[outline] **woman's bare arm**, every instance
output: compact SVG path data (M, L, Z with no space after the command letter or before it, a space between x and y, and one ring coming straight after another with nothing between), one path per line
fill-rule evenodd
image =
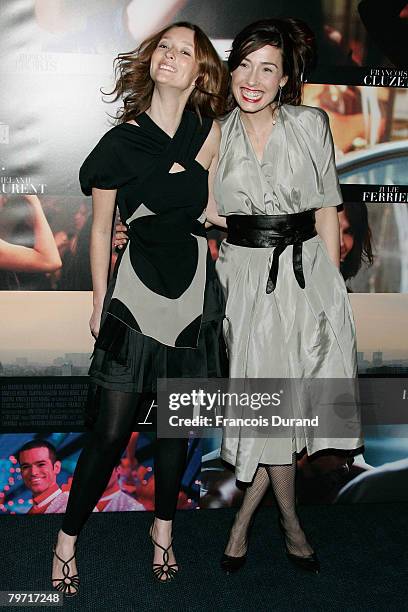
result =
M330 258L336 267L339 268L340 264L340 239L338 215L336 206L332 206L328 207L324 207L316 210L316 230L325 243Z
M213 155L210 167L209 168L208 182L209 188L209 196L207 206L205 211L207 220L209 223L225 229L227 228L226 219L218 214L217 205L214 198L213 191L215 176L218 164L220 143L221 139L221 130L218 124L214 121L212 131L210 135L212 137ZM205 226L209 226L207 222Z
M12 244L0 239L0 269L10 270L16 272L51 272L60 268L62 264L56 243L50 227L44 213L38 196L34 195L26 195L24 196L31 208L33 225L34 239L34 244L33 248L26 247Z
M93 214L91 231L90 254L90 258L93 288L93 312L90 321L90 325L91 333L96 337L98 336L103 303L107 288L108 277L111 254L111 238L113 215L115 206L116 190L104 190L93 188L92 193Z

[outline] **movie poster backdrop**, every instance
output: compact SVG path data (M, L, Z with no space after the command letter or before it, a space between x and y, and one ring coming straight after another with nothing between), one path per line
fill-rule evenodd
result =
M357 330L359 375L408 376L408 223L407 190L408 125L407 55L408 3L398 0L157 0L86 0L23 0L1 4L0 106L0 313L3 324L0 331L1 412L0 417L0 512L9 513L61 511L85 433L83 415L87 394L87 372L93 343L87 325L92 303L88 248L91 223L91 200L79 191L78 170L84 158L113 123L118 104L112 104L107 94L113 87L112 61L118 53L132 50L148 35L172 21L187 20L199 24L210 36L222 59L227 57L233 36L250 21L273 16L290 16L304 19L315 33L318 50L317 64L306 77L304 104L323 108L329 116L344 204L338 210L341 232L341 271L349 289ZM304 456L298 458L298 498L305 503L396 500L408 479L408 434L395 436L388 425L366 432L365 452L354 459L328 455L311 462ZM143 424L139 425L113 474L97 510L151 510L153 502L152 432ZM178 507L189 508L235 505L242 495L231 472L219 459L219 440L190 440L189 458ZM31 490L17 455L22 445L34 440L31 456L43 452L42 439L50 444L46 492ZM210 249L215 260L223 233L209 232ZM117 256L112 248L112 265ZM39 231L43 239L38 249Z

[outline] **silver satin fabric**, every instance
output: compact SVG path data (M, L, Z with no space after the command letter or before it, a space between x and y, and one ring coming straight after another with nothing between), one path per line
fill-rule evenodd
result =
M330 259L323 240L318 235L303 243L303 268L306 286L301 290L294 276L292 262L293 246L288 246L280 257L277 285L274 292L267 295L265 289L274 249L241 247L222 242L216 267L226 299L226 316L224 322L224 333L229 355L231 378L355 378L357 371L354 320L345 284L341 275ZM223 122L220 158L214 188L219 214L265 215L288 214L325 206L336 206L342 202L335 165L332 139L326 114L318 108L283 105L265 149L262 164L258 161L236 108ZM250 483L259 463L274 464L290 464L292 452L306 448L309 455L326 448L354 449L363 444L359 425L357 436L346 438L316 438L305 429L296 428L287 438L253 438L224 436L221 454L224 459L235 466L237 480ZM311 416L294 404L292 416Z

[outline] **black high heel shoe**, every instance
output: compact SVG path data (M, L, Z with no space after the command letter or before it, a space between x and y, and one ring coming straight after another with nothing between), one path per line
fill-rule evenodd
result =
M234 557L227 555L224 553L221 559L220 564L223 571L228 575L237 572L245 563L247 558L246 554L242 556L238 557Z
M70 559L66 560L62 559L56 552L56 545L54 545L53 552L57 559L63 564L62 567L63 578L52 578L53 587L60 592L62 592L65 596L70 597L74 596L78 593L79 589L80 579L78 574L70 575L70 569L68 564L75 558L75 547L74 549L74 553Z
M228 575L236 572L243 567L247 559L247 551L244 555L237 557L231 556L224 553L221 558L220 563L221 569ZM246 540L246 545L248 549L248 540L254 524L255 512L251 518L247 529ZM234 523L233 520L231 527L230 531L231 531Z
M286 532L282 524L280 516L278 521L279 527L285 538L286 554L290 562L300 569L313 573L318 574L320 573L320 563L317 556L315 552L310 555L305 557L293 554L288 552L287 548L286 539Z
M169 564L169 551L172 546L173 541L172 537L169 545L166 549L155 541L152 535L153 528L153 524L152 524L149 531L149 535L151 540L153 544L158 547L163 551L163 563L154 563L152 569L154 577L158 582L163 583L169 582L175 578L179 570L179 563Z

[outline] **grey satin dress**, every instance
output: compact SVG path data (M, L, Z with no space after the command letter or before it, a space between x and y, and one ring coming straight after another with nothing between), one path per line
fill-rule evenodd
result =
M231 378L354 378L357 374L355 329L351 307L343 278L329 257L324 241L317 235L303 243L303 268L305 288L300 288L293 273L292 260L293 247L289 245L280 256L278 279L275 290L267 295L265 288L274 248L251 248L229 244L227 239L222 242L216 267L226 299L226 314L224 322L224 335L228 349ZM305 106L282 105L261 162L258 161L236 108L221 124L222 134L220 157L214 189L219 215L272 215L298 213L306 210L339 205L342 201L334 160L333 145L327 115L319 109ZM337 439L311 437L306 430L297 428L286 438L256 438L224 436L221 454L223 459L235 466L237 480L251 482L258 464L290 464L292 453L306 448L309 455L326 448L353 449L362 446L361 430L355 437Z

